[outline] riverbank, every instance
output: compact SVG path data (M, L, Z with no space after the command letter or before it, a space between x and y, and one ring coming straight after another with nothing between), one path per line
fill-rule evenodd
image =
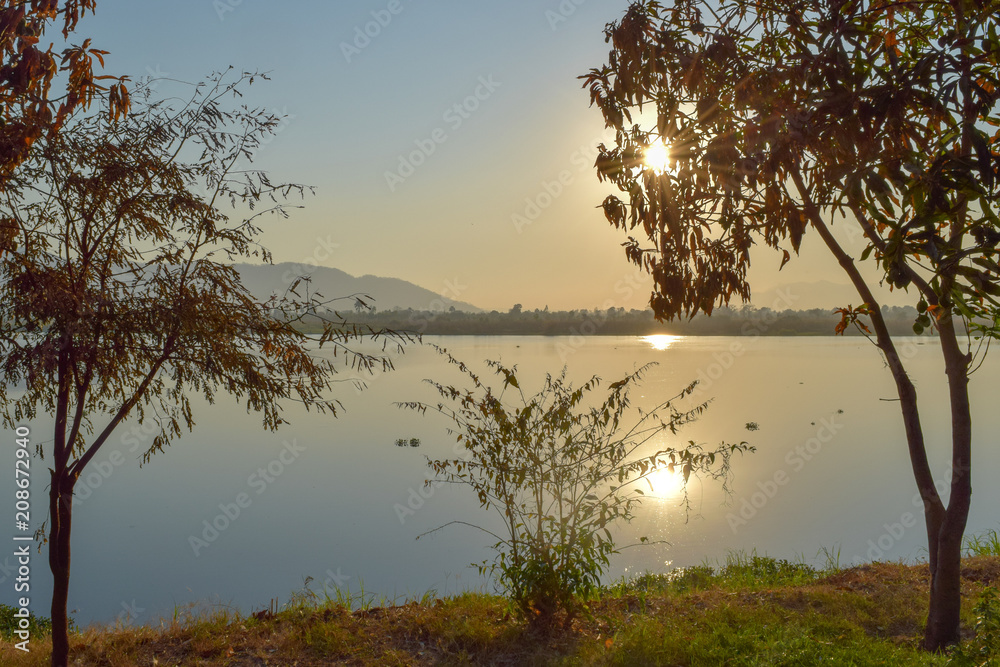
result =
M449 664L496 665L801 665L821 663L863 665L949 665L947 656L930 656L919 649L928 600L928 567L886 563L820 571L805 565L738 553L722 565L694 567L667 575L648 575L609 587L590 605L591 617L574 620L571 630L540 637L515 620L502 597L470 593L439 600L431 596L394 606L339 593L333 598L305 589L285 604L244 616L225 611L192 615L181 613L157 627L94 627L71 636L72 664L85 666L192 665L204 666L432 665ZM963 561L963 633L971 640L977 600L987 586L997 587L1000 576L1000 556L976 556ZM47 665L48 638L34 637L31 654L22 654L5 641L0 651L0 664L20 667Z

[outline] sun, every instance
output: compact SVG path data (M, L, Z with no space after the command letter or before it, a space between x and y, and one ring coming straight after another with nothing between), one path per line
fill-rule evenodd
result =
M649 484L644 484L645 490L653 493L656 497L667 498L680 494L683 490L683 476L679 467L672 471L665 466L662 466L648 475L645 480Z
M671 159L670 152L666 145L659 141L656 141L644 149L643 156L643 160L646 166L661 175L671 167Z

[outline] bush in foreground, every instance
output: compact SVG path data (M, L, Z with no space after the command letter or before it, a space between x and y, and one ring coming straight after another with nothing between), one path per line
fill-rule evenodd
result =
M414 402L402 404L404 408L442 413L454 424L450 431L457 436L457 458L428 461L439 480L471 487L483 508L498 512L503 522L498 532L475 526L495 538L496 559L479 567L482 574L489 571L520 614L539 627L550 627L559 615L568 624L597 590L617 548L610 529L615 523L631 521L644 493L638 483L662 469L682 476L684 484L695 474L728 481L732 455L754 450L747 443L721 444L712 450L692 441L681 447L660 447L666 440L703 413L708 403L686 404L695 384L647 412L639 411L639 418L630 425L626 422L630 406L629 391L651 367L651 363L609 385L607 397L597 405L590 397L602 381L596 375L576 389L567 381L565 369L559 377L547 375L538 392L526 396L514 369L492 360L487 365L504 380L498 393L460 361L438 348L473 384L471 391L430 381L444 400L436 405Z

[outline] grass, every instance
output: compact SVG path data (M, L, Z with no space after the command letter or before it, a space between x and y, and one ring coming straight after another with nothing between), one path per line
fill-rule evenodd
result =
M965 552L967 556L1000 556L1000 535L997 530L989 530L982 534L969 536L965 540Z
M313 591L307 586L281 608L275 603L246 617L227 609L203 614L179 613L157 627L91 627L70 636L73 665L132 666L312 666L336 664L361 665L676 665L789 666L823 664L850 665L948 665L948 657L929 655L919 649L926 611L929 579L926 565L879 563L841 569L834 558L827 570L750 553L733 553L722 563L681 569L667 574L649 574L610 585L590 605L590 617L577 619L570 630L546 636L534 635L513 617L505 599L481 593L467 593L443 599L430 596L396 605L363 593ZM1000 556L993 554L968 556L963 566L963 625L969 640L977 620L973 608L982 590L1000 580ZM0 648L0 664L14 667L47 665L48 637L33 636L31 655L17 652L5 641Z

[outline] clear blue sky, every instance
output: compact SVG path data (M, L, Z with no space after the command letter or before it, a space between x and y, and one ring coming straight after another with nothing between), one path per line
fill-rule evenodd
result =
M623 257L621 233L609 228L597 206L609 191L596 182L592 153L604 130L603 121L576 77L605 62L608 51L601 30L624 13L628 0L508 0L504 2L393 0L98 0L97 14L82 22L77 34L108 50L107 72L136 78L153 73L191 81L228 66L269 71L273 81L254 87L252 101L291 116L285 129L259 154L257 164L278 179L312 184L318 191L290 221L270 224L262 240L278 261L317 260L350 273L399 277L485 308L505 310L518 301L528 309L549 305L553 309L602 306L645 307L650 286ZM781 273L785 280L815 280L816 262L794 262ZM765 255L759 288L773 287L778 257ZM410 173L399 161L423 145L423 162Z

